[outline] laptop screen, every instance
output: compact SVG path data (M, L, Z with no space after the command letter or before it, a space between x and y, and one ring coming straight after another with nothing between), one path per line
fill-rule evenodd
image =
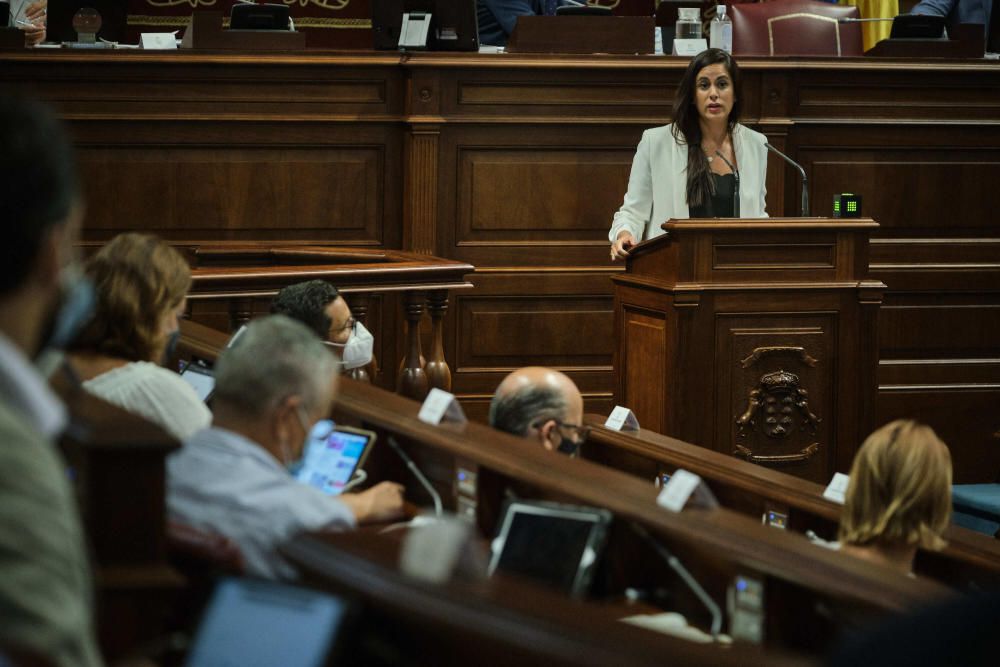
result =
M326 664L332 648L336 641L347 610L346 602L331 595L275 583L244 579L224 579L217 586L203 618L186 663L187 667L271 667L275 665L286 667L319 667Z
M375 439L375 433L358 429L347 429L342 427L335 430L323 439L310 438L302 465L295 475L298 480L331 495L338 495L343 492L357 469L361 466L371 445Z

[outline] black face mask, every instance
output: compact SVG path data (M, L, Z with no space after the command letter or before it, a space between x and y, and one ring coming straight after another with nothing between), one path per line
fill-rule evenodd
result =
M571 456L576 456L582 443L576 443L563 436L561 441L557 448L560 453Z
M166 366L175 355L179 342L181 334L179 329L171 332L168 336L164 350L163 357L161 361L161 365Z

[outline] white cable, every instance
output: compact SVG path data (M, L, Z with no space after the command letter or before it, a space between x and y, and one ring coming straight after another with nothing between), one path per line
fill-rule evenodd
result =
M356 470L352 479L343 487L342 492L346 492L367 480L367 472L363 469Z

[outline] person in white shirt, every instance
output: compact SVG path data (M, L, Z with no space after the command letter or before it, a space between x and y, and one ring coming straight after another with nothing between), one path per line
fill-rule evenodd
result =
M350 529L359 523L384 521L400 517L403 508L402 485L385 481L359 493L344 493L336 498L295 480L288 470L301 459L307 438L318 422L330 415L337 384L337 359L306 325L279 314L253 320L231 347L223 351L215 366L214 420L212 427L194 434L168 461L168 507L171 519L192 527L227 537L239 546L249 574L266 578L293 579L296 571L281 556L277 549L299 532Z
M87 293L85 281L73 280L74 244L78 238L82 210L71 145L65 130L48 108L39 103L0 95L0 224L3 234L0 268L0 651L15 664L42 664L60 667L90 667L102 664L96 641L92 609L92 583L79 511L65 465L54 441L66 428L68 413L34 365L42 349L61 346L60 336L71 334L82 312L78 295Z
M69 362L88 392L155 423L182 441L211 423L211 412L192 387L176 373L159 365L169 357L179 336L179 319L184 311L191 282L190 268L179 252L153 235L127 233L115 237L88 260L84 272L94 283L97 293L97 306L94 318L72 344Z
M678 88L674 103L672 124L644 131L634 158L627 192L621 207L615 215L609 234L611 260L627 258L629 249L639 241L663 234L661 224L672 218L765 217L767 142L764 135L739 124L743 99L738 65L729 53L718 49L708 49L692 59Z

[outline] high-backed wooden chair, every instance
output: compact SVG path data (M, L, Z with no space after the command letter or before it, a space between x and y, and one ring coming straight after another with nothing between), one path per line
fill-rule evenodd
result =
M811 0L775 0L771 2L747 4L733 4L730 9L733 26L733 55L794 56L861 56L863 52L861 23L840 23L838 19L859 18L858 8Z

